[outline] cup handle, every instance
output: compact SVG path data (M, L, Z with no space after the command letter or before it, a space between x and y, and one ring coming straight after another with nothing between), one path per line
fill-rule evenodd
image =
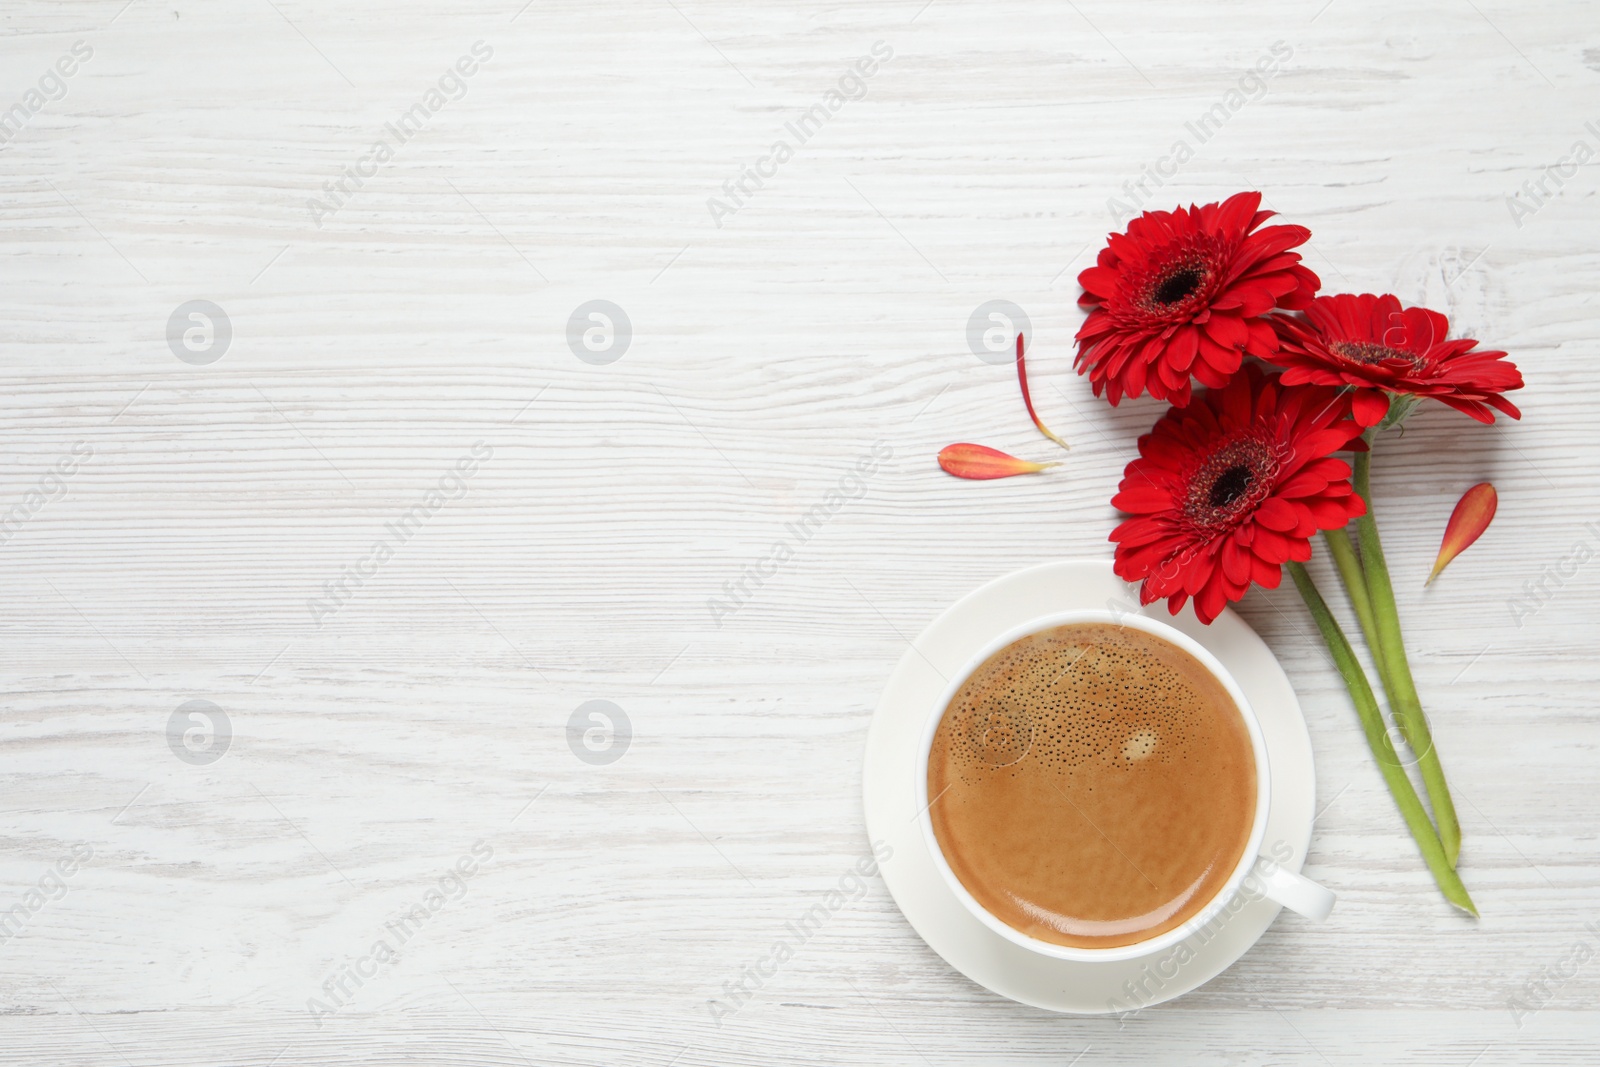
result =
M1264 857L1258 864L1256 872L1261 881L1263 896L1309 919L1320 922L1328 917L1336 900L1335 894L1323 886Z

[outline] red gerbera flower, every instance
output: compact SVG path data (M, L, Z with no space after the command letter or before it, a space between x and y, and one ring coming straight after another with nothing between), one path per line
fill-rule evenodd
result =
M1115 572L1126 581L1142 581L1141 603L1166 598L1173 615L1192 597L1198 618L1209 625L1227 603L1241 599L1252 583L1277 588L1284 561L1310 559L1310 537L1321 530L1339 528L1365 512L1365 501L1351 490L1349 465L1331 454L1349 447L1364 448L1360 426L1349 416L1349 399L1330 387L1287 386L1250 364L1224 389L1209 389L1190 407L1171 409L1138 444L1140 457L1130 462L1112 505L1133 516L1114 529Z
M1261 193L1244 191L1219 204L1145 213L1130 222L1125 234L1112 234L1096 265L1078 275L1084 291L1078 304L1093 309L1075 337L1079 344L1076 368L1090 377L1093 391L1117 405L1124 394L1136 398L1144 392L1182 407L1190 401L1190 375L1208 387L1221 388L1239 367L1243 354L1266 356L1278 349L1277 335L1261 317L1275 308L1306 308L1321 282L1290 250L1308 240L1309 230L1288 224L1256 230L1274 212L1258 210Z
M1354 415L1365 427L1377 424L1390 407L1386 391L1434 398L1486 424L1495 421L1491 408L1518 419L1520 411L1500 394L1524 386L1520 372L1503 351L1477 350L1474 339L1447 340L1448 320L1444 315L1424 308L1403 308L1396 296L1344 295L1317 297L1301 316L1285 316L1272 319L1283 342L1278 352L1267 359L1286 368L1282 380L1287 385L1306 383L1355 386Z

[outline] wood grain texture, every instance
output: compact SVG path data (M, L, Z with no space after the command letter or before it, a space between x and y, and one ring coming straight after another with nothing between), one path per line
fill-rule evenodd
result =
M1600 171L1584 165L1533 215L1514 220L1506 200L1600 127L1600 23L1586 4L1308 2L1187 5L889 3L762 7L691 0L435 4L22 0L0 14L0 110L22 100L80 40L94 52L0 149L5 325L0 334L0 513L43 484L49 497L3 544L0 912L20 901L79 842L94 853L0 950L0 1064L229 1064L1402 1063L1593 1063L1600 1021L1600 731L1594 711L1600 563L1566 566L1579 542L1600 550L1593 470ZM1113 222L1106 208L1280 41L1293 55L1148 201L1162 207L1252 187L1315 235L1307 259L1331 290L1392 291L1446 310L1460 329L1511 351L1527 375L1523 422L1485 430L1443 410L1424 411L1375 464L1375 483L1414 665L1466 828L1462 865L1485 919L1463 922L1439 900L1374 770L1343 692L1291 590L1253 593L1241 610L1278 653L1302 696L1316 748L1320 815L1308 870L1342 895L1327 925L1282 919L1239 965L1187 998L1128 1020L1058 1018L988 995L932 955L875 881L720 1027L706 1005L865 853L859 759L877 694L910 635L975 584L1041 560L1107 554L1108 501L1152 404L1105 408L1069 370L1077 274ZM967 317L994 297L1027 309L1040 412L1075 448L1048 477L961 484L933 465L942 445L971 438L1032 458L1054 458L1023 417L1011 374L968 351ZM706 607L879 441L893 456L745 605L719 621ZM894 56L719 227L707 206L881 41ZM494 54L320 226L307 206L480 40ZM493 455L321 625L308 606L480 442ZM480 842L493 855L327 1018L307 1007ZM1426 592L1421 584L1458 493L1486 479L1501 492L1495 526ZM224 708L234 736L222 760L193 767L168 749L168 717L191 698ZM625 708L634 736L621 760L591 766L568 748L568 717L592 698ZM234 336L220 361L191 366L168 348L168 316L194 298L223 307ZM567 347L568 316L592 298L624 307L633 339L617 362L592 366ZM76 446L93 451L58 488L47 472ZM1549 570L1547 603L1530 615L1512 605ZM1513 1015L1531 980L1542 1011Z

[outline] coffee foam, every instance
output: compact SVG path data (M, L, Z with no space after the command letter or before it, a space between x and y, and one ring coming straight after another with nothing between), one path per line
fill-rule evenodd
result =
M954 769L992 771L1017 765L1027 756L1064 774L1091 761L1132 764L1147 760L1169 763L1190 758L1194 731L1204 713L1194 670L1149 655L1149 635L1112 624L1063 627L1022 639L993 656L963 685L951 702L940 730L947 730Z

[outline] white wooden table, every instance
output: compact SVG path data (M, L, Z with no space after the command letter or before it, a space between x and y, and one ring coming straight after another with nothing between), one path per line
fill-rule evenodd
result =
M0 108L16 103L0 154L4 562L1 908L22 916L0 950L0 1063L37 1065L1075 1063L1593 1063L1600 1052L1600 752L1597 588L1600 504L1594 481L1600 168L1569 166L1542 206L1507 199L1600 133L1600 17L1584 2L1529 7L1495 0L1167 5L921 2L757 8L698 0L586 3L20 0L0 14ZM1113 223L1106 203L1185 141L1193 155L1144 200L1163 208L1251 187L1315 234L1307 257L1330 291L1395 291L1513 354L1527 376L1523 422L1489 430L1435 407L1377 460L1376 480L1419 682L1457 792L1479 924L1453 915L1427 879L1291 589L1253 593L1241 610L1272 644L1301 692L1317 752L1319 816L1308 870L1342 895L1326 926L1285 918L1235 968L1189 997L1126 1021L1049 1016L978 989L925 948L875 878L732 1016L714 1021L708 1004L865 854L859 759L877 693L911 635L975 584L1040 560L1108 554L1109 498L1152 403L1106 409L1069 369L1077 275ZM1013 300L1032 320L1036 399L1076 449L1051 476L985 485L947 478L932 456L955 439L1053 459L1020 410L1012 374L968 349L967 318L989 299ZM847 504L726 613L710 607L876 444L893 453ZM1485 478L1501 490L1494 528L1428 592L1420 586L1451 504ZM568 719L595 699L623 709L632 737L592 735L569 746ZM568 318L592 299L623 308L632 336L598 331L569 346ZM221 708L231 737L201 729L181 705ZM1279 41L1274 75L1228 96ZM1512 605L1543 579L1538 612Z

